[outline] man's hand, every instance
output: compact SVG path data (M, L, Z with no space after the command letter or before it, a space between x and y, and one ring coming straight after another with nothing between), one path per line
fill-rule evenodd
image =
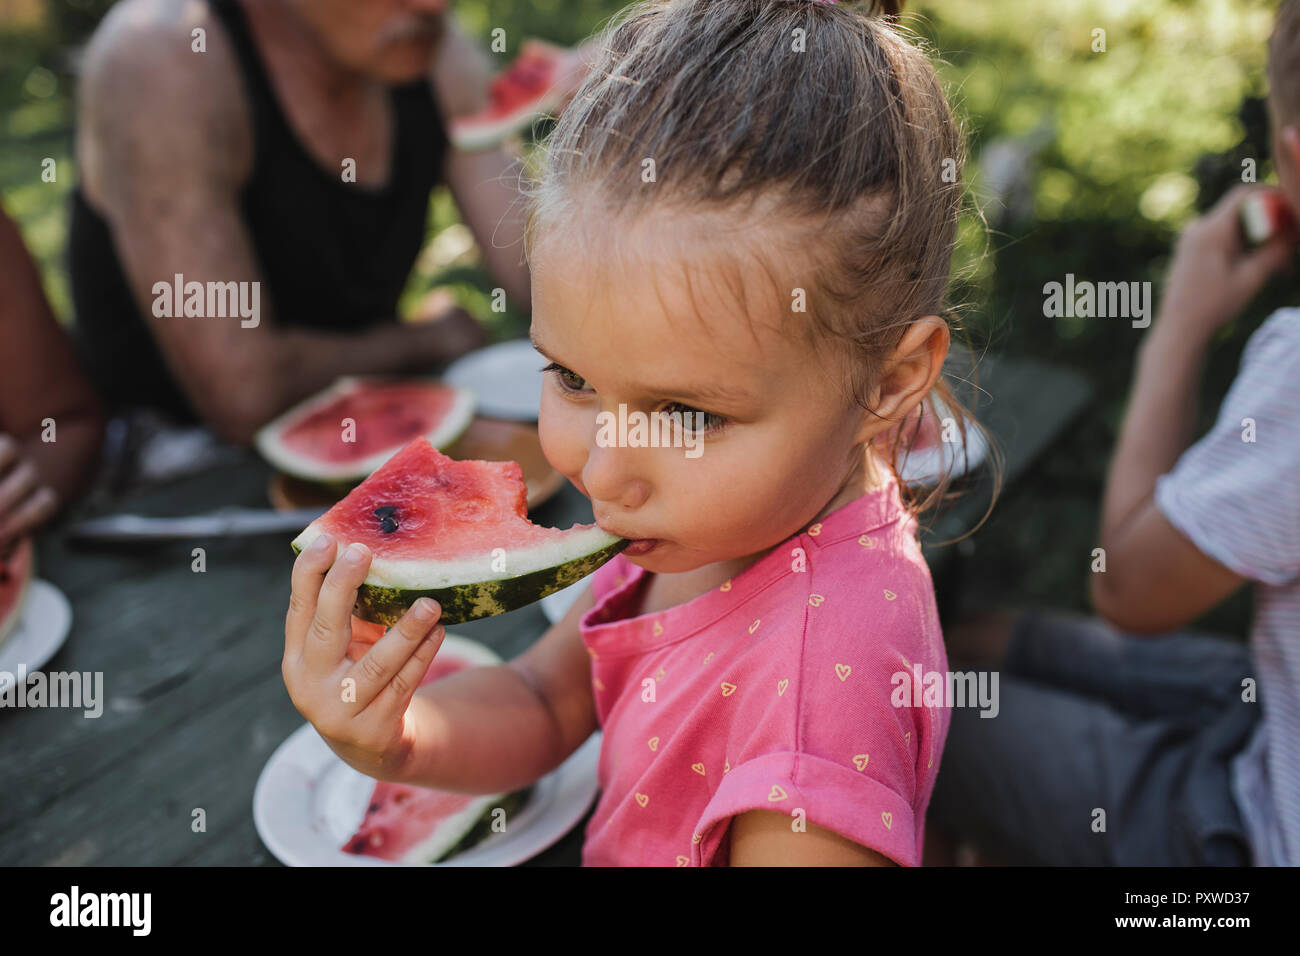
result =
M1178 338L1191 338L1195 344L1207 344L1217 330L1230 321L1243 309L1269 278L1288 264L1292 253L1291 242L1281 234L1253 251L1244 244L1239 225L1240 206L1251 192L1268 187L1241 185L1227 194L1206 214L1189 225L1179 238L1166 283L1157 326L1178 333Z

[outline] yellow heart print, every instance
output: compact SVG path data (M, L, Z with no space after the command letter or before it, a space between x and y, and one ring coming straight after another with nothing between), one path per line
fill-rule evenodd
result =
M854 755L852 759L858 771L865 771L869 761L869 754L862 754Z
M681 867L689 865L690 859L686 856L678 855L676 858L676 866Z
M721 682L722 696L727 697L734 693L737 688L734 684L727 682Z
M652 752L656 752L660 741L660 737L656 735L648 740L648 745Z
M888 811L884 811L881 815L882 821L886 828L892 830L892 813Z
M759 619L756 619L748 628L750 634L752 635L757 629L761 623Z
M691 765L691 769L698 774L702 776L706 775L705 764L698 762Z
M777 802L787 798L787 793L778 785L774 784L767 798L769 802Z
M845 681L851 672L851 666L837 663L835 666L835 670L837 675L842 682Z
M643 808L648 804L648 795L637 792L634 795L636 802Z
M821 606L825 599L823 595L815 593L809 595L808 604L814 607L818 607Z
M787 689L789 683L789 679L782 679L777 682L778 696L783 696L784 691Z

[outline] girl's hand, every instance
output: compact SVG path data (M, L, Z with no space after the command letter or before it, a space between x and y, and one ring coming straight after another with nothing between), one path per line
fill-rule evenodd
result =
M0 557L4 557L13 541L32 532L56 512L59 502L58 494L44 482L34 464L22 454L22 446L15 438L0 432Z
M1227 194L1207 213L1190 224L1179 238L1166 283L1157 327L1167 326L1181 338L1190 337L1195 344L1206 345L1218 329L1233 319L1272 275L1288 264L1292 253L1292 243L1285 234L1275 237L1257 249L1250 249L1244 243L1239 224L1240 205L1252 191L1269 187L1240 185Z
M436 602L422 598L385 635L353 663L346 654L353 637L351 611L372 559L366 546L354 543L334 561L337 544L331 536L323 534L294 561L291 597L286 622L282 674L292 702L338 756L358 770L380 780L397 780L417 743L417 726L407 712L413 694L446 635L438 621L440 609Z

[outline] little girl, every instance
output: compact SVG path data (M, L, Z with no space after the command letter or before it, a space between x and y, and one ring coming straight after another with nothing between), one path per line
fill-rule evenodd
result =
M585 834L584 865L920 864L925 813L942 755L950 712L898 687L947 666L931 580L895 468L911 417L933 389L948 395L940 376L950 337L941 311L961 199L962 143L931 65L884 17L812 0L643 0L621 15L603 37L604 56L556 126L530 206L527 250L533 279L533 341L550 363L538 423L547 459L590 499L598 525L634 543L592 576L588 591L529 651L506 665L458 673L414 691L444 637L437 605L423 599L355 664L346 658L353 600L370 564L367 549L324 537L295 562L283 670L292 701L343 759L373 777L469 793L519 789L553 769L600 727L599 803ZM701 440L693 457L678 447L613 446L597 417L666 414ZM356 702L340 701L343 677L356 679Z

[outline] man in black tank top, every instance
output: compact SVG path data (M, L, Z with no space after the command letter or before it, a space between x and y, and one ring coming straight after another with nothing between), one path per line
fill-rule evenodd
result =
M444 119L477 110L486 100L490 68L459 32L441 0L122 0L107 15L88 47L81 84L77 138L79 183L73 195L70 258L78 344L88 370L110 407L153 405L183 423L204 420L224 439L246 444L260 424L342 375L426 371L487 340L475 321L461 311L430 325L397 323L395 305L423 241L430 189L445 180L482 249L486 264L513 305L527 310L531 288L522 255L522 205L507 173L515 158L500 149L466 154L449 146Z

